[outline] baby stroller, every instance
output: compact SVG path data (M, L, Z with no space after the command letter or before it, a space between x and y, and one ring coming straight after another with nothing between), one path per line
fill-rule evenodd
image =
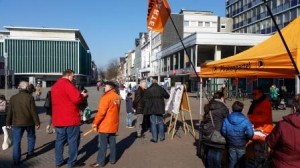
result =
M278 109L282 110L286 110L286 103L283 98L282 100L281 98L279 105L278 104Z

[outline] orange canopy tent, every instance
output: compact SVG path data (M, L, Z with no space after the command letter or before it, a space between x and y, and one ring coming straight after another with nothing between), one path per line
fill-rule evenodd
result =
M281 39L278 32L263 42L245 51L235 55L217 61L213 61L208 63L201 66L200 77L219 78L228 78L232 77L243 78L295 78L296 72L294 67L287 52ZM283 36L294 59L298 68L300 64L300 16L291 23L281 30Z

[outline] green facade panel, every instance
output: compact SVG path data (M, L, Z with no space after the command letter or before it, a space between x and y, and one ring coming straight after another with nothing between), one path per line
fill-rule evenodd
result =
M7 39L6 43L8 51L8 58L9 68L13 70L16 73L50 73L60 73L67 69L72 69L77 73L83 71L81 70L86 68L77 65L81 62L78 55L81 47L81 44L76 41L61 41L39 40L34 40L12 39ZM88 73L84 73L82 74L88 75ZM87 72L84 69L83 72ZM82 56L87 57L89 56ZM83 58L81 59L87 59Z
M1 42L0 43L0 56L4 56L4 52L3 49L4 45L3 44L5 43Z

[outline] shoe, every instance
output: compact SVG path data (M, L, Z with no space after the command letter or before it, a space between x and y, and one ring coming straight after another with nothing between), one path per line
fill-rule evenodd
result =
M152 139L150 141L154 143L156 143L158 142Z
M129 126L126 128L135 128L133 126Z
M20 161L14 161L12 167L19 167L20 165Z
M56 168L64 167L62 166L67 163L65 160L60 164L56 165Z
M49 134L53 133L54 132L50 131L50 125L47 125L46 129L46 133Z
M36 156L35 155L34 153L31 154L27 154L26 156L26 160L28 160Z
M162 138L161 140L160 138L160 141L164 141L165 139L166 138Z
M143 138L145 136L143 135L138 135L135 137L139 138Z
M92 163L94 164L90 164L90 167L103 167L105 166L97 163Z
M73 168L80 167L84 167L86 164L82 162L83 163L76 163L72 166Z
M112 165L116 163L116 161L110 161L110 165L111 163Z

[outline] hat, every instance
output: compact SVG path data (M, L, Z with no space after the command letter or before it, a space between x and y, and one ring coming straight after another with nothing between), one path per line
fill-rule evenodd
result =
M104 82L104 85L109 85L113 88L116 88L116 84L112 81L108 81Z

